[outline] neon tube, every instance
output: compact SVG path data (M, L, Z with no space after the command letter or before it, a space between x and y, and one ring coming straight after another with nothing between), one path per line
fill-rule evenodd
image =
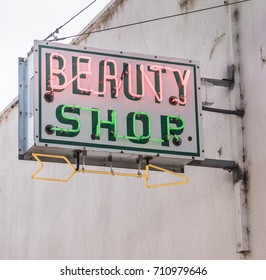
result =
M182 76L180 69L174 69L170 67L168 67L164 68L171 71L174 73L175 77L179 90L179 94L182 87L183 87L183 96L179 96L184 100L181 100L178 98L172 100L176 102L180 105L185 105L187 102L187 85L190 77L191 71L192 70L185 70Z
M131 126L132 128L131 134L123 136L117 134L117 112L114 110L108 110L108 121L101 120L100 115L100 109L96 108L88 108L79 106L67 105L63 105L60 111L61 115L64 120L74 121L77 123L77 127L75 129L71 129L54 127L51 128L52 131L56 131L62 133L73 133L77 135L80 131L81 125L79 119L67 116L65 113L71 113L71 110L86 111L96 113L97 117L93 117L92 120L95 124L91 126L96 128L92 128L95 133L96 138L100 138L102 126L113 126L112 135L115 139L125 139L137 141L141 141L146 140L150 141L163 143L170 140L171 134L178 142L179 138L174 132L176 131L179 132L184 129L185 125L184 119L179 116L163 116L166 120L164 132L166 135L162 136L162 139L151 138L152 131L151 128L151 119L149 114L145 112L132 112L132 117L130 117L132 120ZM137 127L136 122L141 116L145 116L147 118L146 129L145 135L141 136L137 135ZM178 121L182 121L180 125L176 127L170 127L170 123L176 123ZM70 124L66 123L68 125L72 125L70 122ZM143 121L143 125L145 124ZM110 131L109 136L110 138Z
M68 81L67 82L67 77L64 71L66 67L66 61L65 57L61 54L57 53L51 53L50 58L50 87L52 91L61 91L63 90L72 83L75 78L76 80L76 77ZM54 68L53 59L54 57L57 58L61 58L63 63L63 66L60 68ZM61 85L54 85L54 77L52 76L56 76L59 78L60 76L63 77L64 81L65 82ZM56 60L60 61L58 59Z

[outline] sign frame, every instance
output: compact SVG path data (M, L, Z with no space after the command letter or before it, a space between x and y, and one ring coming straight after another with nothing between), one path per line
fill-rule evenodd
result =
M204 155L202 129L202 109L200 91L201 80L200 79L200 68L199 63L195 61L129 53L96 49L83 46L74 46L43 41L35 41L32 54L26 59L20 59L20 76L19 81L21 86L19 96L20 110L20 137L19 157L22 159L32 159L31 154L34 152L49 153L68 156L71 162L76 162L75 155L77 151L86 154L85 163L90 165L103 166L108 166L111 158L113 166L129 168L137 168L138 161L146 157L152 158L153 163L172 170L178 170L188 163L193 160L204 160ZM142 146L137 147L105 144L88 142L68 141L64 139L55 140L45 134L42 121L45 108L43 84L43 54L48 50L54 50L59 53L62 52L75 52L84 55L95 55L117 59L129 59L133 61L150 62L158 64L179 66L192 68L193 73L194 106L196 139L196 151L190 152L175 150L166 150L149 148ZM175 105L170 105L171 109ZM51 159L43 159L49 161Z

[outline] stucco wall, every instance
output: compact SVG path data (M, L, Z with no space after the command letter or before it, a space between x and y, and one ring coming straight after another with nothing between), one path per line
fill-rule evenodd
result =
M236 235L235 200L233 186L232 173L222 170L194 167L186 167L185 172L191 180L184 186L154 189L145 189L143 180L109 176L76 174L70 182L63 184L38 181L32 181L30 176L37 167L37 163L17 160L17 107L0 121L0 132L1 140L0 153L2 157L0 173L0 259L25 259L232 259L245 258L242 254L236 253ZM234 100L240 92L245 94L246 114L244 120L245 129L244 140L246 146L250 179L249 185L248 202L251 248L250 258L265 258L264 246L265 242L265 207L262 200L265 195L263 165L265 156L263 146L263 120L265 116L263 93L265 68L260 58L260 44L266 50L265 36L260 40L263 29L258 31L257 26L265 25L266 8L262 1L257 0L250 4L238 6L240 18L232 16L236 7L215 9L208 11L106 32L92 34L80 44L96 47L140 53L192 59L201 61L201 72L203 77L222 79L227 77L227 67L235 61L236 49L240 46L241 73L241 87L237 86L231 91L225 88L212 87L208 89L208 96L217 108L228 108L234 106ZM216 5L222 1L185 1L188 5L180 5L181 1L168 0L164 1L156 0L125 0L114 14L104 22L100 28L108 27ZM204 112L204 136L206 157L218 159L237 159L236 141L232 132L238 117ZM46 164L46 173L62 175L65 167L61 164ZM168 174L152 173L155 181L171 180ZM254 90L254 80L250 78L255 71L260 71L258 75L253 74L258 89L255 93L257 98L253 98ZM206 98L206 87L203 85L203 102ZM250 51L254 52L256 59L255 63Z
M64 184L31 180L31 175L37 167L36 162L17 161L17 108L15 108L1 122L0 126L2 163L0 173L1 184L0 191L0 255L1 259L120 259L131 259L141 258L145 259L204 258L237 258L235 250L233 207L233 195L231 183L231 175L223 171L216 171L211 174L206 168L199 171L196 181L192 179L189 184L178 188L146 189L143 180L131 178L126 180L119 177L77 174L70 182ZM64 172L62 165L45 164L47 174L61 176ZM159 180L167 179L166 175L156 173L153 177ZM189 177L195 177L193 167L186 172Z
M265 188L266 176L265 170L266 166L266 151L265 142L266 128L265 123L266 115L265 111L266 97L266 66L265 62L266 54L266 38L265 34L266 26L266 8L265 1L261 0L255 0L249 5L249 9L242 7L239 11L239 17L238 17L240 28L239 38L241 59L240 63L241 75L241 84L245 102L246 117L244 119L244 135L246 154L246 164L248 172L247 176L248 184L248 202L250 235L251 257L256 259L261 258L266 259L265 251L266 223L266 211L265 202L266 192Z

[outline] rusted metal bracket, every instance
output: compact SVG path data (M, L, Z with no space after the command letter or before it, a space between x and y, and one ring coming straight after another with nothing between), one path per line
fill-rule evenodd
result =
M205 78L201 78L201 82L202 81L215 85L213 86L228 87L230 89L232 89L234 87L235 79L234 80L235 66L233 65L229 65L227 71L227 77L229 78L223 79L219 79Z
M224 109L214 108L203 106L202 105L202 110L216 113L220 113L224 114L235 115L240 117L244 117L245 113L245 111L243 110L230 110Z
M235 161L228 160L210 159L206 159L202 161L198 160L194 160L186 165L190 166L194 166L210 168L216 168L226 170L230 172L233 172L233 180L234 184L238 182L243 179L243 175L239 167L235 162Z
M234 84L234 80L228 79L220 79L222 80L218 79L206 78L201 78L201 82L202 81L213 84L214 86L218 86L232 88Z
M218 168L226 170L231 171L239 167L238 166L234 161L226 160L210 159L206 159L202 161L200 160L193 160L193 161L188 163L187 165L194 166L204 167L211 168Z

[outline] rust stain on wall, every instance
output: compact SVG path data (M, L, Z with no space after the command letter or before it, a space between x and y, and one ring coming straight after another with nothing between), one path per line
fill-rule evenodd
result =
M263 53L263 48L261 44L260 49L260 53L261 67L263 68L266 62L266 58L265 60Z
M179 0L178 3L181 9L181 10L185 10L186 11L193 7L193 4L194 0Z

